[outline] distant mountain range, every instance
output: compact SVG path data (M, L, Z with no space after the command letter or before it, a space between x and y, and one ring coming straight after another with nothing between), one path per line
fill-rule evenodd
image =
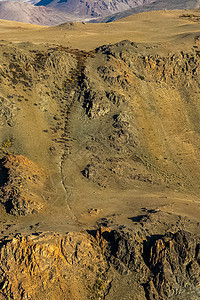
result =
M60 24L66 22L79 21L79 20L76 16L76 18L72 15L59 11L56 11L55 9L47 7L41 6L36 6L32 4L22 2L14 1L0 1L0 19L22 22L40 25L48 26L52 26Z
M109 16L115 13L124 11L133 7L141 6L152 2L156 0L102 0L98 1L94 0L42 0L38 2L38 0L29 0L9 1L11 0L3 1L0 0L0 19L3 19L28 23L48 26L52 26L67 22L86 21L86 22L97 18Z
M166 10L189 9L191 9L200 8L200 0L157 0L153 2L142 6L140 6L123 11L103 18L99 18L95 20L91 20L90 22L101 23L105 23L115 21L129 16L134 14L151 11Z
M147 11L161 10L166 9L170 10L179 9L196 8L200 6L200 0L98 0L39 0L24 0L14 1L10 0L4 1L0 1L0 19L16 21L47 26L52 26L67 22L75 22L79 21L92 22L111 22L128 16L134 14Z
M124 11L128 9L147 4L152 2L156 0L98 0L100 1L94 0L41 0L35 5L39 6L43 6L52 7L63 12L67 12L67 13L75 15L79 17L90 18L94 18L106 16L116 13Z
M7 1L10 2L12 1L13 2L17 1L15 2L20 2L24 3L22 2L26 3L35 4L39 2L39 0L0 0L0 3L3 2Z

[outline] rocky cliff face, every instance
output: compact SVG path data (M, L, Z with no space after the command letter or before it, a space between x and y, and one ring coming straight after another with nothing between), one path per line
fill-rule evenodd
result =
M64 235L49 233L43 233L29 236L17 235L11 239L2 239L0 254L1 261L0 282L2 299L102 299L113 299L111 293L120 277L127 281L134 280L134 286L129 286L129 290L124 292L124 299L129 299L129 294L134 299L183 299L189 295L190 299L197 299L200 294L199 282L200 278L200 263L199 258L200 238L184 231L179 231L173 234L169 232L163 236L153 238L149 241L141 231L137 233L127 229L112 229L102 227L96 231L95 238L85 233L69 233Z
M136 278L135 281L143 287L145 292L146 299L183 299L189 295L191 299L197 299L200 293L199 284L200 276L199 253L199 238L184 231L179 231L175 233L167 233L163 236L153 236L149 239L144 237L140 232L134 233L125 229L112 231L107 228L101 228L97 233L96 237L107 259L120 274L131 274L135 273ZM133 296L133 299L137 299L137 296Z
M75 234L71 233L63 236L59 234L44 233L44 234L28 236L18 235L12 239L6 239L2 241L0 257L2 262L1 267L0 283L1 287L1 299L48 299L97 299L104 295L109 286L109 280L107 277L108 264L95 243L86 233L79 233Z

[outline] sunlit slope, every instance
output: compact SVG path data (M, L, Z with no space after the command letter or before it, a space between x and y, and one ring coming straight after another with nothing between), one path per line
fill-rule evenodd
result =
M48 178L44 196L46 207L58 209L56 222L66 213L74 219L81 219L91 206L98 206L101 215L123 210L127 212L123 199L130 199L135 210L139 210L146 202L155 207L174 201L174 193L179 192L181 199L188 199L186 193L197 198L199 194L199 115L199 23L183 16L183 10L174 12L154 12L131 17L111 24L65 24L61 26L48 28L20 23L1 21L1 55L0 60L1 82L1 104L2 108L1 139L2 157L6 150L15 155L22 155L44 168ZM8 141L12 141L8 149L4 148ZM155 196L151 204L146 198ZM114 44L100 47L95 50L95 47L110 43ZM171 199L159 197L167 194Z
M200 96L200 44L198 16L192 17L197 12L178 12L149 13L131 17L112 24L66 24L51 28L1 21L0 30L0 211L1 224L0 237L1 268L0 284L2 298L27 299L87 299L125 300L154 299L199 299L199 265L200 167Z

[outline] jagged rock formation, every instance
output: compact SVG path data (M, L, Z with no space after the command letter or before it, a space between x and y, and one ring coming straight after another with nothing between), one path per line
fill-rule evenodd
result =
M38 299L46 299L50 297L54 299L106 299L113 284L115 284L116 276L123 276L127 278L134 278L134 286L129 287L133 299L182 299L190 294L190 299L197 299L200 294L199 282L200 264L199 258L200 242L199 238L187 232L179 231L173 234L169 233L149 241L141 230L137 233L127 229L117 229L113 230L101 227L96 233L95 239L87 233L69 233L65 235L45 233L37 235L28 236L18 235L11 239L5 239L1 241L1 248L0 252L1 266L0 282L2 299ZM123 299L128 299L125 294Z
M9 126L13 126L15 123L15 116L14 118L15 113L14 113L16 109L16 105L7 99L6 99L2 97L1 96L0 103L1 110L0 115L0 122L1 126L8 124Z
M109 228L101 228L97 231L96 238L107 259L120 274L129 274L133 273L137 274L135 280L137 284L141 284L144 288L147 299L183 299L189 295L191 299L196 299L200 294L199 282L200 280L200 269L199 252L200 242L199 237L193 235L188 232L183 231L179 231L173 234L169 232L163 236L148 239L140 232L134 233L126 229L114 230L109 230ZM137 299L137 296L133 296L133 299Z
M200 275L199 254L199 238L198 238L186 232L181 231L174 234L169 234L165 235L162 239L156 241L151 248L149 258L149 264L151 272L154 274L153 279L153 283L158 294L157 299L160 297L169 299L169 298L179 294L186 294L195 287L199 294ZM149 293L154 295L154 290L153 286L150 281L149 286Z
M1 242L1 247L0 254L1 264L0 273L1 299L45 299L49 298L54 299L102 299L109 286L109 279L107 275L108 264L100 252L98 247L90 237L84 233L70 233L63 236L59 234L44 233L44 234L29 236L18 235L12 239L6 239Z

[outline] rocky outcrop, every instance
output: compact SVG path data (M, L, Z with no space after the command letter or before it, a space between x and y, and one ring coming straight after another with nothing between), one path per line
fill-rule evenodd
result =
M111 230L106 227L101 227L96 234L96 239L107 259L121 275L126 274L137 273L137 283L143 286L148 300L155 299L182 299L187 295L191 295L191 299L197 299L200 294L200 258L200 238L186 231L179 231L175 233L167 233L163 236L155 236L148 237L140 231L136 233L130 230L125 229Z
M11 239L5 239L0 242L0 259L1 263L0 274L0 294L1 299L39 299L43 300L48 298L55 299L102 299L107 292L109 285L109 279L107 276L107 271L108 265L102 254L92 238L88 234L82 233L69 233L64 235L53 233L46 233L28 236L22 235L18 235Z
M164 299L182 299L188 295L192 295L190 299L197 299L200 293L199 283L200 279L200 238L188 232L180 231L173 234L169 233L159 237L147 237L140 229L137 233L127 228L110 229L106 227L100 227L95 233L95 238L86 232L61 234L47 232L28 236L19 234L12 238L6 238L0 241L0 283L2 299L46 299L50 297L54 299L106 299L115 281L117 271L119 278L134 278L135 284L128 288L139 294L133 294L131 299Z
M13 99L6 99L3 97L1 97L0 100L0 122L1 126L6 124L12 127L15 123L15 118L16 108L17 110L15 103L11 100Z
M137 129L137 128L134 127L134 122L131 117L129 113L125 111L125 112L117 114L113 116L113 128L114 128L112 133L109 137L110 143L111 143L111 147L114 147L119 152L127 152L127 148L132 147L132 148L136 147L139 142L139 138L138 137L139 133Z
M145 237L140 232L139 234L131 231L125 228L125 229L110 230L110 229L106 227L102 227L97 230L96 239L98 243L102 249L104 254L108 260L115 268L120 274L129 274L134 271L141 273L143 277L144 274L148 275L149 271L144 263L143 256L143 244Z
M39 211L44 207L45 203L42 195L44 188L46 177L44 170L41 170L36 164L32 162L22 155L18 156L12 155L6 155L0 162L0 174L1 178L0 193L0 200L5 207L7 213L15 215L26 215Z
M96 91L92 89L87 89L80 98L83 102L83 107L85 108L87 116L94 119L105 115L106 114L110 111L110 104L108 100L104 91Z
M131 294L132 300L145 299L149 300L154 299L165 300L172 299L176 300L183 299L198 299L200 292L199 284L200 280L200 237L182 229L183 225L176 223L175 231L164 230L171 224L165 222L171 217L158 210L152 211L131 220L137 224L131 229L126 226L113 225L109 220L102 219L99 224L103 224L95 230L65 233L45 232L37 232L30 234L17 234L8 236L0 239L0 298L5 299L48 299L92 299L122 299L115 293L120 281L129 287L120 287L124 292L124 299L129 299ZM8 177L5 171L4 181Z
M121 65L121 69L114 73L113 71L117 70L117 66L110 65L109 63L105 66L98 66L98 73L103 79L111 84L121 84L125 88L131 79L131 72L140 80L153 80L169 82L173 82L176 86L180 84L184 85L189 79L195 82L199 80L199 55L195 47L188 52L181 51L176 53L171 53L166 56L147 54L146 56L139 53L137 44L126 40L115 45L107 46L103 46L97 49L97 52L101 52L108 56L109 60L118 59L118 66ZM130 68L129 71L125 69L125 65L126 65ZM125 64L119 64L122 60ZM124 76L120 76L122 72Z
M150 269L153 274L153 286L151 282L149 285L150 294L153 294L154 286L158 294L157 298L168 299L183 294L183 295L195 289L200 296L200 239L193 235L184 231L180 231L174 234L170 233L165 235L162 239L156 240L156 242L151 246L150 251L148 264Z

